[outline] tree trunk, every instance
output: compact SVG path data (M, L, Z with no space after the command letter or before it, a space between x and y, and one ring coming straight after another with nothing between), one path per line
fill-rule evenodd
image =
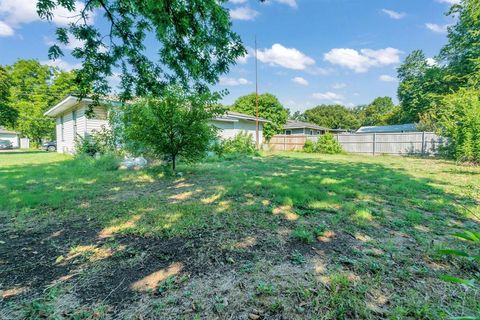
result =
M172 155L172 169L175 173L176 167L176 155Z

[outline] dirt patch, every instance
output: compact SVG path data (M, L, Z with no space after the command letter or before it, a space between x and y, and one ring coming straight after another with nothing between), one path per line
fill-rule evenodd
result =
M0 233L3 242L0 246L0 291L4 292L0 305L1 309L13 301L20 309L22 303L44 295L47 289L59 285L75 297L79 305L107 304L111 315L118 314L133 303L149 297L161 296L161 288L167 279L198 279L209 279L246 270L260 261L267 261L272 265L291 265L292 252L299 252L306 257L319 255L328 260L330 254L348 254L356 244L352 245L356 240L349 235L338 233L327 242L318 241L312 244L303 244L288 237L262 230L250 230L244 234L229 234L199 233L192 237L182 238L143 237L128 235L117 235L109 237L101 237L102 227L75 220L67 225L52 224L42 230L15 232L4 229Z

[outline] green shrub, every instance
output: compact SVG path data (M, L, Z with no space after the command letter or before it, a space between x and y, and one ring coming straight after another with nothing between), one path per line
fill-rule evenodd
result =
M317 142L316 147L316 151L320 153L333 154L337 154L342 152L343 151L341 146L336 140L333 134L329 133L326 133L320 137Z
M85 155L94 156L98 154L102 155L116 152L117 149L112 132L108 129L103 126L99 131L94 131L88 136L84 137L77 135L75 139L75 150L77 155Z
M315 151L315 144L314 142L310 140L306 140L304 146L303 151L307 153L314 153Z
M480 106L479 91L475 89L462 89L452 94L446 96L443 100L443 104L440 110L440 134L450 139L445 149L447 156L453 158L458 161L480 163Z
M257 153L252 135L252 134L242 131L236 134L234 138L230 139L223 140L217 148L217 154L221 153L221 156L225 155L234 154L253 155Z
M329 133L325 133L319 137L316 143L309 140L305 142L303 151L309 153L318 153L333 154L337 154L343 152L341 145L337 142L333 134Z

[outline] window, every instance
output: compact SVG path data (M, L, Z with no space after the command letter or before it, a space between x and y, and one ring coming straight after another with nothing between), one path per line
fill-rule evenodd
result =
M61 141L64 141L64 118L62 115L60 119L61 123Z
M292 131L290 130L285 130L285 134L287 135L291 135L292 133Z
M72 111L73 127L73 132L74 138L76 137L77 133L77 119L76 110L75 110L73 111Z
M313 135L313 130L310 130L310 135Z

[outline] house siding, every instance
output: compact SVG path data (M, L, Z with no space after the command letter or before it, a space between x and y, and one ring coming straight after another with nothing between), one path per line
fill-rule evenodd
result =
M76 136L85 137L94 130L99 130L104 125L108 127L108 121L102 119L106 119L107 111L101 107L94 108L95 117L92 119L87 118L86 113L86 103L79 103L76 107L68 111L57 117L56 122L57 152L62 153L74 153L75 149L75 141L74 124L73 113L75 110L76 116ZM62 137L62 115L63 117L63 140Z
M73 112L75 109L77 121L77 136L85 137L95 131L99 131L104 127L109 128L108 117L108 110L104 107L98 106L94 107L93 111L94 115L88 119L85 114L87 105L81 101L75 108L69 110L61 115L57 116L56 121L57 152L62 153L75 153L75 140L74 129ZM218 133L221 139L229 139L234 137L239 133L243 131L252 134L252 138L255 142L255 136L256 126L255 121L241 120L234 122L221 121L215 120L210 121L211 124L220 129ZM259 123L259 140L260 144L264 143L263 134L263 123ZM61 121L63 115L63 141L62 138L62 126Z
M219 137L222 139L230 139L234 137L239 133L243 131L252 134L252 138L255 142L256 126L254 121L239 120L238 122L230 122L218 121L212 120L211 124L220 129L219 132ZM262 143L264 142L263 137L263 124L259 122L259 142Z
M18 148L19 146L19 138L17 134L11 133L0 133L0 140L7 140L11 142L14 148Z

